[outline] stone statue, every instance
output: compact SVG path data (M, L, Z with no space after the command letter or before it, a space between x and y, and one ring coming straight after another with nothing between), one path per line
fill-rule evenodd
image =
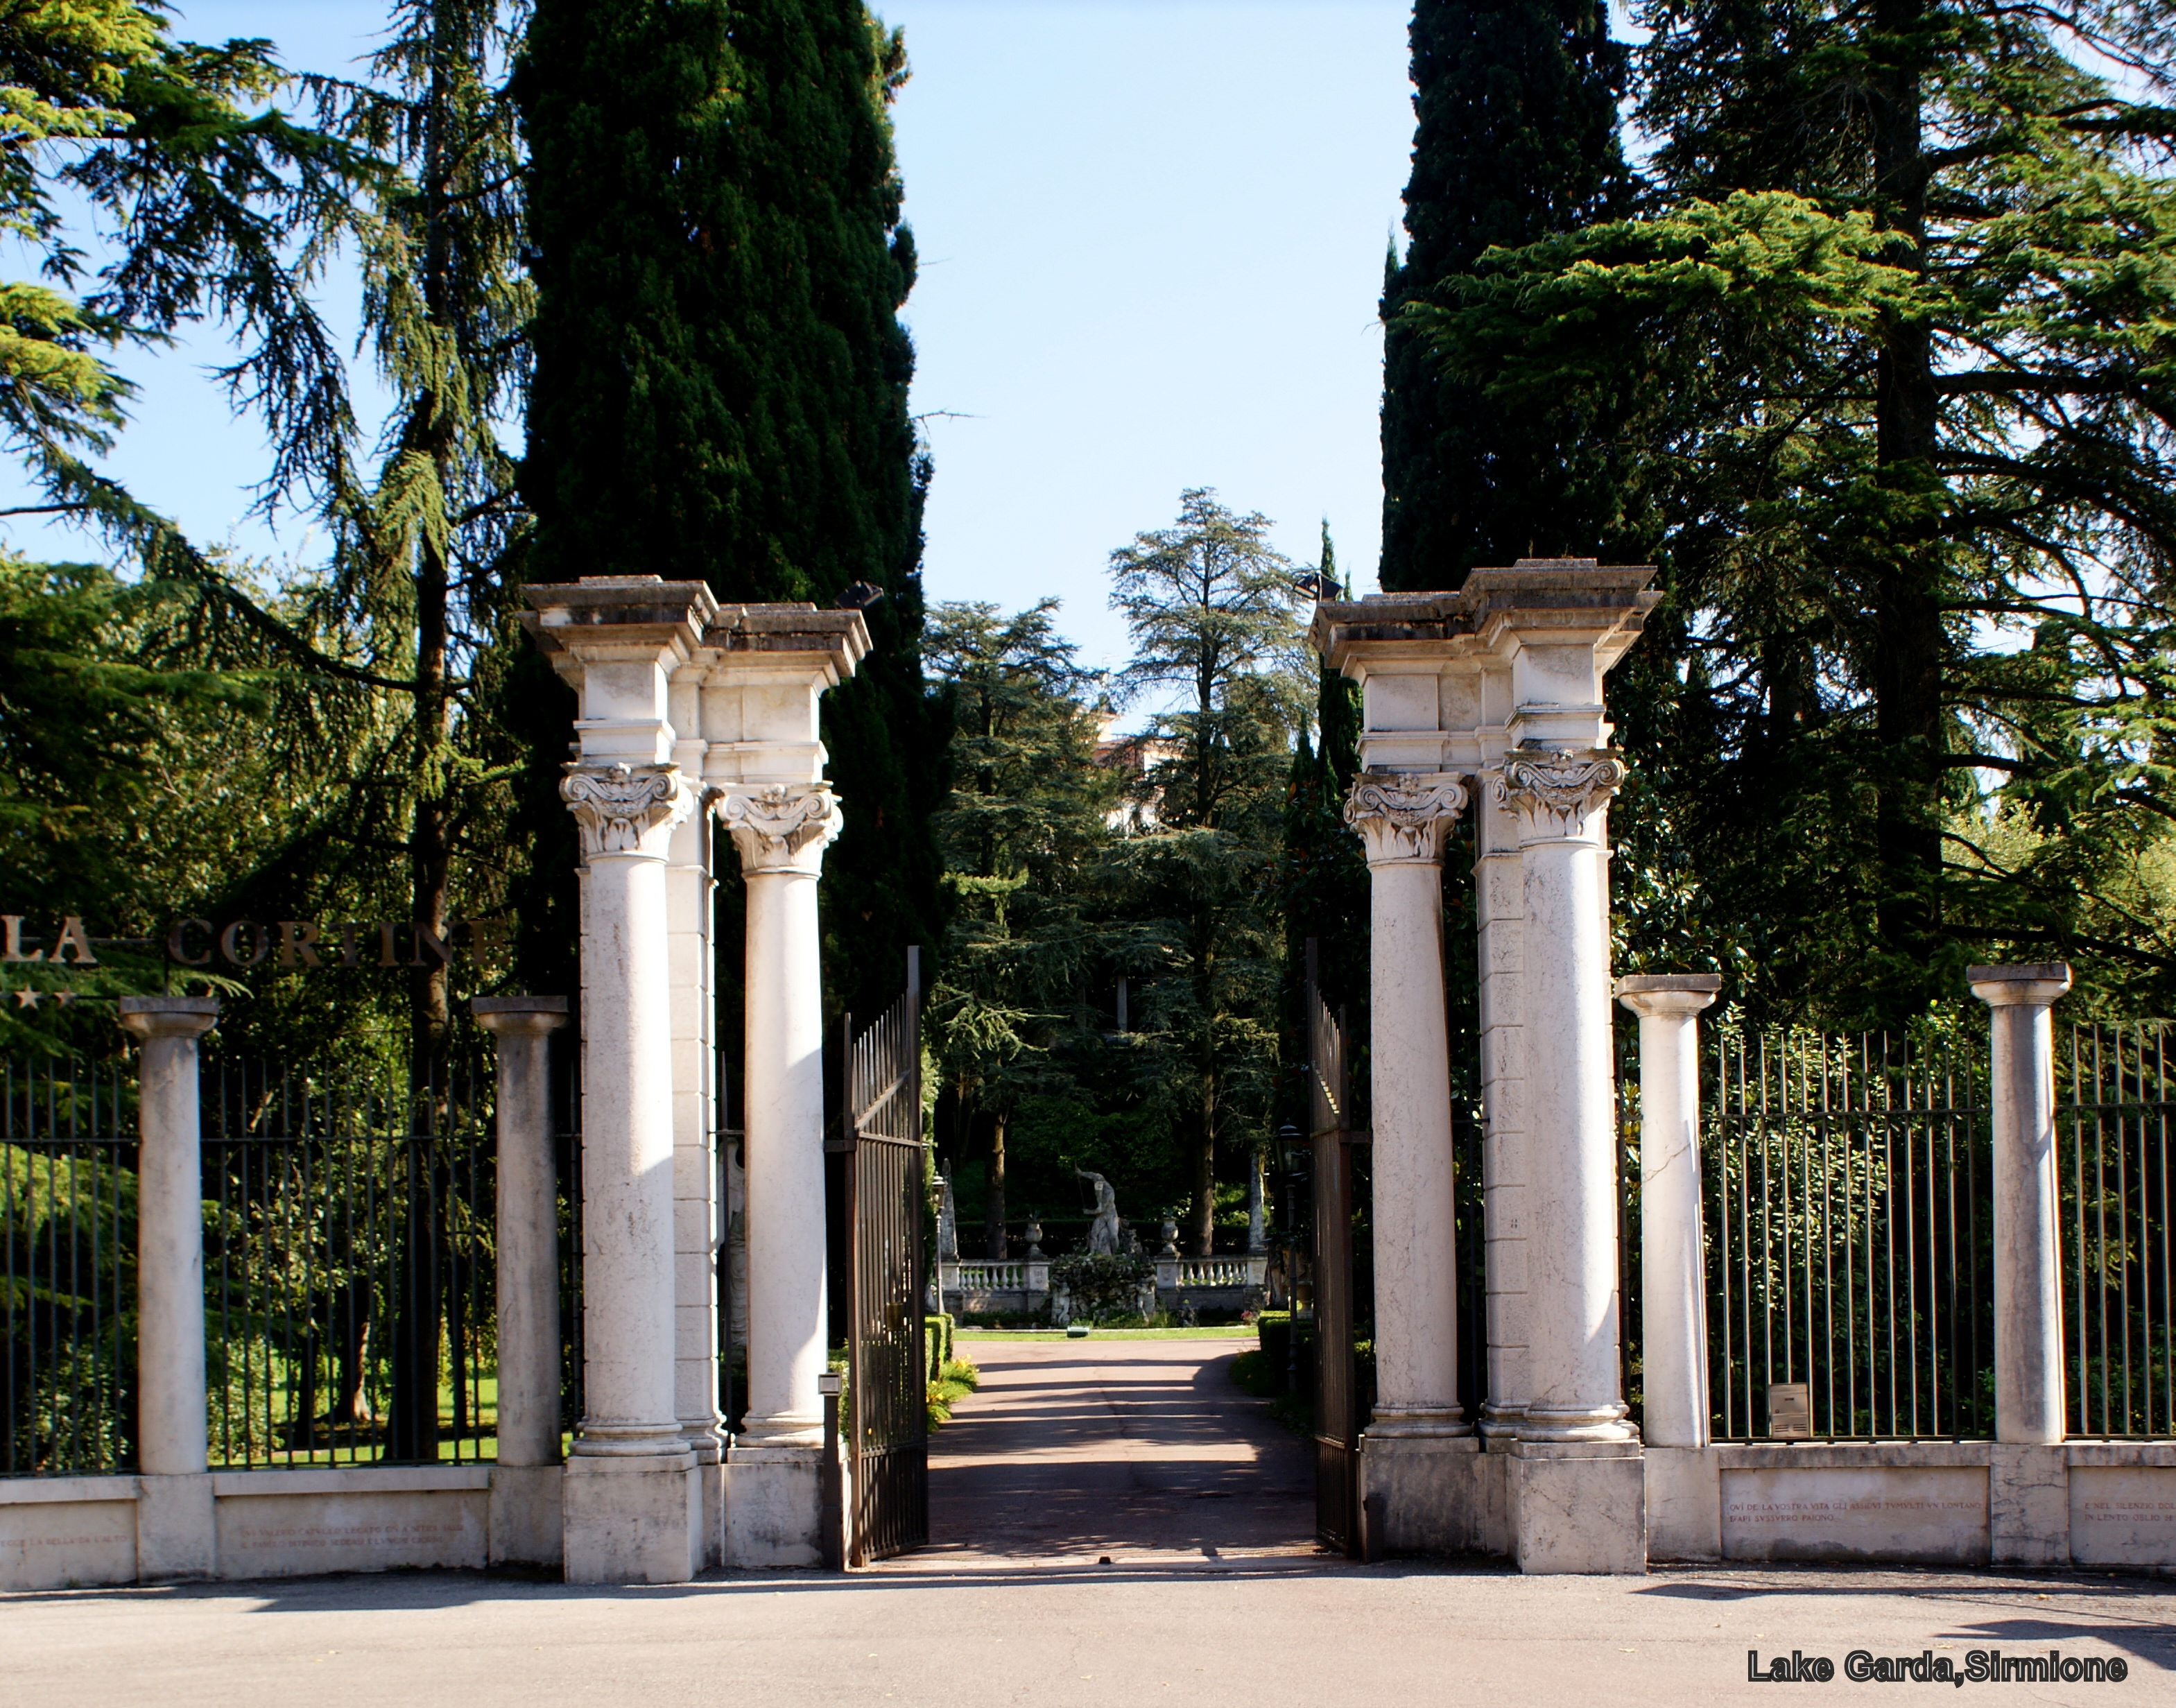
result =
M1119 1220L1115 1204L1115 1194L1106 1178L1098 1173L1076 1169L1076 1175L1093 1183L1096 1194L1095 1217L1090 1232L1088 1248L1091 1254L1117 1255L1121 1250Z
M938 1255L940 1263L955 1263L959 1260L954 1189L950 1177L939 1177L940 1193L937 1233Z

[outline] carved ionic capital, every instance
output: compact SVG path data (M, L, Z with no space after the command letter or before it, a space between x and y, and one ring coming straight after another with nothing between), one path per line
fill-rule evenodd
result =
M745 872L797 871L814 873L820 869L822 852L843 829L842 809L826 784L775 785L748 792L726 791L715 797L715 810L733 840Z
M1501 775L1491 786L1493 802L1518 812L1526 834L1575 840L1586 835L1588 819L1606 803L1629 775L1625 766L1612 754L1599 751L1562 752L1540 750L1514 754L1504 760Z
M642 854L661 858L671 828L686 818L695 806L696 796L680 769L671 764L631 767L623 763L594 768L578 764L569 767L559 791L575 818L584 862L606 855Z
M1345 822L1365 841L1368 865L1440 862L1444 836L1468 801L1462 779L1452 773L1424 774L1367 772L1356 778L1344 811Z

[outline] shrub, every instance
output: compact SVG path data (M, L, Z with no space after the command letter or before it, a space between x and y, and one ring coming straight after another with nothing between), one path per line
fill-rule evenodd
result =
M1073 1321L1109 1322L1122 1318L1138 1318L1143 1283L1154 1280L1156 1265L1149 1257L1109 1254L1078 1254L1058 1259L1050 1265L1053 1287L1067 1292Z

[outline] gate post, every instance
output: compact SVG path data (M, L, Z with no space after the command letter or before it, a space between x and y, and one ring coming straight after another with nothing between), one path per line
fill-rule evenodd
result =
M784 604L722 607L709 632L714 652L700 697L705 778L718 819L737 848L746 884L743 1121L748 1382L744 1422L726 1453L723 1563L737 1567L814 1566L822 1560L823 1409L818 1384L828 1365L823 1021L818 884L824 850L843 827L840 806L822 776L827 754L818 733L820 694L851 675L870 645L860 612Z
M527 589L535 612L524 626L579 695L579 748L560 791L577 823L581 850L585 1414L563 1477L564 1576L574 1582L678 1582L702 1566L701 1486L676 1415L672 1009L665 869L671 831L697 804L693 783L674 763L667 677L697 652L715 602L704 585L630 575Z
M1378 1397L1365 1432L1363 1499L1379 1502L1381 1542L1403 1548L1455 1548L1466 1545L1475 1437L1457 1402L1455 1200L1448 1036L1443 992L1441 864L1444 840L1468 798L1456 775L1368 770L1355 779L1344 817L1365 843L1369 872L1373 1226Z
M1996 1439L2004 1444L2054 1445L2064 1438L2065 1400L2061 1314L2061 1262L2055 1136L2052 1004L2070 988L2070 970L2063 964L1971 967L1967 975L1971 989L1990 1009L1994 1246Z
M139 1576L145 1580L212 1577L216 1572L216 1534L208 1456L199 1040L217 1023L219 1000L208 996L124 996L119 999L119 1024L139 1040L138 1455L137 1558Z
M1649 1533L1652 1547L1667 1558L1712 1558L1720 1553L1720 1484L1707 1452L1711 1441L1700 1139L1699 1014L1714 1002L1722 982L1716 975L1630 976L1618 982L1618 1001L1640 1018L1640 1130L1643 1409Z
M549 1070L549 1035L568 1024L568 1005L564 997L473 998L471 1011L496 1041L496 1186L497 1460L492 1473L489 1557L494 1563L558 1564L563 1547L560 1401L561 1354L556 1164Z

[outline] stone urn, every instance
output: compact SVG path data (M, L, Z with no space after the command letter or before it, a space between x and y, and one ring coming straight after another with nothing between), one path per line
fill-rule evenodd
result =
M1161 1247L1158 1255L1165 1259L1174 1259L1179 1257L1177 1242L1178 1229L1175 1218L1167 1216L1161 1221L1160 1228Z
M1043 1232L1039 1218L1031 1217L1024 1232L1027 1245L1025 1257L1027 1261L1040 1262L1046 1259L1041 1246Z

